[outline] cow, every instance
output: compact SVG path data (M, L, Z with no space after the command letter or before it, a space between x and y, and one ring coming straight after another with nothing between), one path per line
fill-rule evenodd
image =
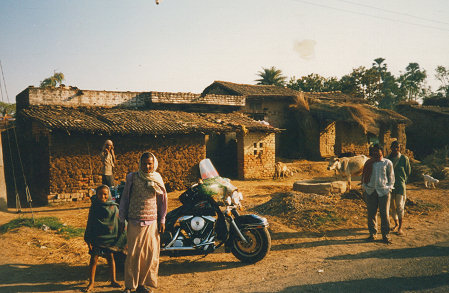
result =
M338 173L341 177L346 177L348 182L348 190L352 189L351 188L351 176L358 176L362 174L364 165L369 158L364 155L359 155L351 157L344 157L340 158L332 157L329 159L329 163L327 169L328 170L335 170L336 174Z
M290 170L288 169L287 165L281 162L277 162L275 165L275 172L274 177L275 179L284 178L290 174Z

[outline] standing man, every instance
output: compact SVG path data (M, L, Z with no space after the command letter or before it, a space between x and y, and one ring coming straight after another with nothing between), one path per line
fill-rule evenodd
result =
M156 170L158 166L158 161L154 155L149 152L144 152L140 158L138 171L127 175L125 186L120 203L119 212L119 230L123 230L125 221L128 220L127 237L128 253L126 258L124 275L125 287L124 293L130 293L137 288L137 293L151 293L153 288L157 288L160 247L160 235L165 231L165 219L167 212L167 195L164 183L160 174Z
M116 160L113 143L110 139L106 140L104 144L100 155L102 162L102 184L106 185L110 188L114 185L114 181L113 168L114 166L115 168Z
M399 235L403 235L403 231L402 229L404 213L406 198L406 184L407 180L411 173L411 168L410 163L408 157L400 153L400 145L397 141L393 141L390 146L391 152L388 158L392 163L394 168L395 180L394 188L392 192L391 197L392 216L394 220L395 225L392 230L398 228L397 233Z
M362 175L362 184L367 200L367 211L368 227L370 235L367 240L370 241L374 241L377 233L377 210L379 209L381 220L381 230L383 243L392 244L389 235L390 228L389 221L390 193L394 186L395 180L393 166L391 161L383 157L383 151L377 143L372 148L372 158L365 163Z

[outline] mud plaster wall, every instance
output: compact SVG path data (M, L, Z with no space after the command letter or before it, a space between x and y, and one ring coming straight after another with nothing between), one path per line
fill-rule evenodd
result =
M99 154L105 139L110 139L114 142L117 164L114 170L114 177L116 185L125 180L127 173L138 170L138 161L142 152L149 151L155 154L159 162L158 171L164 180L167 190L182 189L199 179L198 162L205 157L204 135L190 135L167 137L142 136L138 137L103 137L84 135L68 135L61 133L55 133L51 135L50 150L49 177L49 188L48 201L69 201L83 198L86 194L88 189L101 185L101 163Z
M275 133L269 134L258 132L249 132L249 133L237 135L238 176L242 179L251 179L270 178L274 175L275 159Z
M348 123L340 121L337 121L336 126L336 131L335 152L337 155L343 153L352 152L358 154L368 154L369 146L367 136L363 128L356 124Z
M327 157L334 156L335 154L335 149L334 151L335 146L336 136L336 124L337 123L333 122L324 127L324 129L320 131L320 153L321 157Z
M387 155L390 153L390 146L393 141L397 140L401 145L401 152L405 152L406 143L405 126L404 124L398 124L398 125L387 127L381 128L379 135L379 143L383 146L384 154Z

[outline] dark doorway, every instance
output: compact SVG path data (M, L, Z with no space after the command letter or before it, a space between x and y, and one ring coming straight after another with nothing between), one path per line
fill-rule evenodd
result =
M206 157L210 159L221 176L229 178L237 178L237 150L236 133L227 133L225 134L212 134L206 136Z

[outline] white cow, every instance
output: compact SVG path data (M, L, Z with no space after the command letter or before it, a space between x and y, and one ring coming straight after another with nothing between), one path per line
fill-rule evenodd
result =
M358 176L362 174L364 165L369 158L364 155L359 155L351 157L341 157L343 158L331 157L329 160L329 164L327 168L329 170L334 170L340 175L347 178L348 184L348 189L351 190L351 176Z

